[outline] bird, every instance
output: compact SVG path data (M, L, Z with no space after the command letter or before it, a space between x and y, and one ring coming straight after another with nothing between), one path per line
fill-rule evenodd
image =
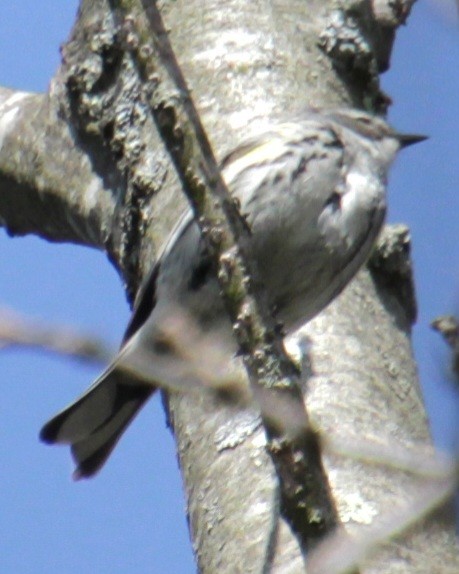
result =
M399 149L424 140L424 136L398 133L382 118L361 110L344 109L312 109L288 121L277 124L243 141L222 160L221 171L230 192L237 200L250 232L247 255L254 261L257 277L266 290L269 304L287 334L304 324L326 307L345 287L368 258L385 219L387 180L389 169ZM180 218L167 239L140 290L118 354L85 393L43 426L39 436L43 442L69 444L76 467L72 477L78 479L91 477L101 469L129 424L158 387L181 388L198 384L199 375L187 366L187 358L180 355L165 334L168 318L182 312L207 340L218 341L230 361L238 350L221 297L214 264L192 212L189 208ZM136 364L149 365L144 373Z

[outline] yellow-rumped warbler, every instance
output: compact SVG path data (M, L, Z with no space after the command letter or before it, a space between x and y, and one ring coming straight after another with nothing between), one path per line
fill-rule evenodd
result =
M420 141L423 137L398 134L383 120L360 111L344 110L312 111L297 121L274 126L268 131L241 144L223 160L222 171L229 188L240 202L241 211L251 229L250 254L255 260L258 274L267 291L270 304L288 332L309 320L338 295L366 260L383 223L385 212L385 192L387 172L399 148ZM174 352L173 346L164 344L164 320L182 308L200 329L226 346L229 358L236 348L211 261L197 225L189 210L182 217L166 243L139 295L119 353L109 366L84 395L45 425L39 435L44 442L70 444L73 457L76 462L75 478L88 477L96 473L104 463L127 426L155 389L155 382L175 388L194 375L187 371L185 358ZM143 356L148 357L148 376L132 372L132 365Z

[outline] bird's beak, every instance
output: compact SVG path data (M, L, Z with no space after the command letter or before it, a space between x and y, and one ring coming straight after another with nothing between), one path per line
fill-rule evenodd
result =
M429 138L428 137L428 136L421 135L407 134L398 134L397 137L398 140L401 148L404 148L417 143L424 141Z

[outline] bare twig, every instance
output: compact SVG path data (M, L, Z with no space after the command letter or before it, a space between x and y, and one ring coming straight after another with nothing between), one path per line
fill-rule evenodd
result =
M218 275L224 298L240 346L255 398L258 402L270 443L269 449L281 483L281 510L305 549L336 525L336 513L323 467L318 438L311 430L298 383L298 374L295 366L285 353L281 336L273 320L261 287L252 283L254 263L242 256L249 238L249 232L224 184L210 145L171 47L156 2L137 0L112 0L111 5L125 36L126 48L131 52L147 92L153 117L170 154L208 246L217 263ZM272 411L273 396L290 396L290 406L299 412L295 419L304 421L301 435L292 437L279 431L265 414Z
M389 445L378 443L374 440L348 436L344 437L330 434L322 439L325 451L362 461L368 464L382 465L391 468L407 472L422 478L440 480L450 477L454 473L455 465L455 460L446 454L434 451L433 447L423 448L417 445L411 448L394 442Z
M20 315L6 308L0 308L0 349L15 347L28 347L69 356L80 360L104 363L109 359L109 353L104 343L92 337L78 333L75 329L65 326L52 326L35 321Z

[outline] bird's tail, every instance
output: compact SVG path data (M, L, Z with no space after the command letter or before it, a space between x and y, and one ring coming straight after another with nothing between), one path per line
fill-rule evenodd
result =
M72 455L77 466L73 475L75 479L90 477L99 471L113 450L126 428L155 390L151 385L134 384L129 376L121 369L111 365L82 396L45 424L40 433L40 439L48 444L59 443L70 444Z

